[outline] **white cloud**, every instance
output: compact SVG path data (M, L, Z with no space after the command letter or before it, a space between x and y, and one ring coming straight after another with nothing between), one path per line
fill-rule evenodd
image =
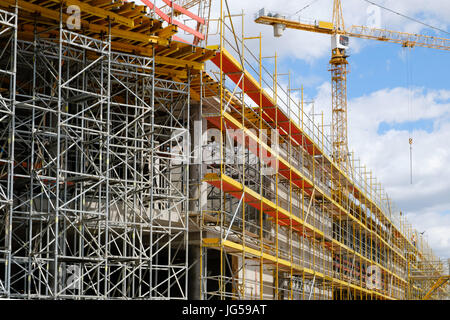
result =
M413 113L408 103L409 91L405 88L397 88L380 90L348 101L349 145L350 150L354 150L357 158L361 157L361 164L365 164L368 170L373 170L374 175L383 186L398 208L405 213L409 222L420 232L426 231L428 242L435 254L441 257L450 257L450 165L450 150L449 146L450 136L450 90L427 90L423 88L416 88L412 91ZM393 129L379 135L378 128L381 123L399 124L427 119L433 123L433 130L429 132L419 129L412 130L413 141L413 185L410 184L409 136L408 130ZM326 124L331 122L330 106L331 96L331 86L328 81L317 87L316 106L318 110L324 110Z
M450 237L450 214L444 215L431 211L425 211L427 212L413 213L409 214L408 217L409 221L415 226L419 226L419 232L425 231L424 236L427 241L430 245L434 253L439 256L445 258L449 257Z
M245 1L237 2L228 0L232 14L243 11L246 15L244 28L246 36L257 36L261 31L263 38L263 53L267 50L270 55L276 49L281 57L289 57L303 60L312 63L319 58L327 57L330 53L330 39L328 35L324 35L295 30L286 29L284 35L280 38L275 38L271 26L255 24L253 15L264 7L269 11L287 15L291 15L312 1L267 0L263 1ZM393 10L439 28L446 29L450 23L450 2L445 0L436 0L424 2L423 0L376 0L375 2ZM423 33L435 35L433 31L422 25L385 10L380 9L381 16L380 27L392 30L414 33ZM368 25L370 18L367 11L370 4L362 0L345 0L343 4L343 13L347 30L353 25ZM296 18L328 21L332 20L332 0L320 0L300 13ZM372 42L352 38L351 47L352 53L358 53L362 47ZM254 52L258 52L258 45L252 41L246 43ZM241 31L241 18L234 19L235 29ZM212 12L217 16L220 11L216 8ZM220 4L216 1L216 7Z

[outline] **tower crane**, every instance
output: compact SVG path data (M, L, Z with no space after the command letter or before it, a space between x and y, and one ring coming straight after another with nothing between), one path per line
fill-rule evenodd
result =
M330 63L332 90L332 156L336 163L346 172L349 166L349 159L347 129L347 92L348 56L346 52L349 47L349 38L352 37L400 44L405 48L423 47L450 51L450 39L388 30L363 26L352 26L348 29L345 27L341 0L334 0L333 7L333 16L332 23L323 21L317 21L313 23L303 23L299 21L289 20L278 14L274 14L266 13L264 9L260 10L256 18L255 22L261 24L272 25L274 29L274 37L281 37L285 28L301 30L331 35L332 53ZM409 143L412 144L412 138Z

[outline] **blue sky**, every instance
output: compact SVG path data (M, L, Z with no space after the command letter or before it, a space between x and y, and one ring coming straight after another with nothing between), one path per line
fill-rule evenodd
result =
M392 130L397 131L405 131L409 132L412 130L423 130L428 133L432 133L434 129L433 127L434 123L433 119L422 119L415 121L404 121L397 123L395 122L391 123L385 122L381 122L378 127L377 134L379 135L383 135Z
M348 78L348 95L349 99L388 87L407 86L407 66L404 49L398 44L383 43L371 40L357 40L365 45L360 51L350 50L350 72ZM412 75L411 85L433 89L444 89L448 84L448 72L450 68L449 52L424 48L416 48L410 51L410 67ZM315 59L312 63L292 57L285 57L280 64L281 69L289 68L304 78L310 78L311 82L304 83L306 92L313 97L317 92L317 84L329 80L329 74L327 66L330 56ZM319 34L318 37L326 37ZM306 32L297 31L301 34Z

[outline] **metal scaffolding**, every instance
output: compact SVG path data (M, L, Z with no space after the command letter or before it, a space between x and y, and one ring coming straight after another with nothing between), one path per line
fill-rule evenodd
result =
M1 11L10 20L11 45L4 50L4 57L11 57L9 70L4 72L10 79L11 89L1 95L2 117L2 178L1 183L2 269L1 288L6 295L16 298L70 298L75 299L122 298L185 299L187 290L187 258L188 162L183 145L189 131L189 83L155 78L155 58L112 52L110 35L98 40L60 27L58 39L42 37L36 29L34 42L16 41L16 15ZM17 56L17 96L14 95L16 52Z
M11 230L13 211L13 183L14 157L15 130L16 124L15 114L16 110L15 102L17 61L17 31L18 19L16 8L15 12L8 12L0 9L0 39L5 44L0 51L0 80L7 85L1 86L0 93L0 203L0 297L4 296L9 297L10 293L11 251Z
M291 87L291 73L279 74L276 56L262 57L262 36L250 37L243 32L238 36L235 21L245 15L232 15L222 0L217 34L201 37L198 32L208 30L210 1L177 1L188 9L196 5L194 44L214 41L216 36L220 45L205 47L171 41L178 28L149 16L191 14L166 5L160 13L154 7L148 16L134 3L95 6L94 1L82 2L81 31L69 29L64 23L66 7L56 2L6 0L0 4L0 124L0 297L31 299L420 299L435 291L438 298L443 296L441 265L421 235L410 226L373 176L352 154L344 171L333 155L333 146L324 129L323 117L307 111L310 104L303 100L303 90ZM248 41L259 42L258 54L249 49ZM288 88L281 86L280 77L288 77ZM214 70L203 70L209 59Z

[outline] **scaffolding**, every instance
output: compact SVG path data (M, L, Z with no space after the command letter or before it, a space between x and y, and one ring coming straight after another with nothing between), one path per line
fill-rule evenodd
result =
M279 74L277 68L277 56L262 57L262 36L247 36L244 32L237 34L235 19L244 19L243 15L231 15L221 2L221 16L218 20L218 45L207 47L218 52L211 60L216 67L211 76L219 86L212 85L210 80L204 83L203 116L208 122L204 129L208 128L206 157L203 161L203 179L207 196L201 213L200 228L202 270L200 299L422 299L429 287L418 287L410 273L411 269L437 259L425 242L407 222L370 171L352 154L347 161L348 170L343 171L333 158L331 141L325 134L323 116L318 121L306 111L303 90L291 87L291 73ZM259 41L259 52L251 52L247 41ZM280 76L288 76L288 89L280 85ZM296 101L295 91L302 91L300 99ZM443 275L439 269L433 269L438 274Z
M11 229L13 210L13 177L12 173L14 169L15 113L15 106L17 59L17 9L11 12L0 10L0 39L3 41L4 45L0 52L0 78L5 85L2 85L0 91L0 146L1 150L0 159L0 264L0 296L8 296L10 283L11 253Z
M293 74L278 72L278 56L262 57L262 36L237 35L235 19L244 19L244 14L232 15L227 4L220 0L220 19L209 19L210 1L164 1L160 13L154 3L147 15L145 7L129 2L70 1L80 6L80 31L67 26L68 7L58 1L5 0L0 3L0 238L0 297L19 299L331 299L421 299L428 296L443 298L446 288L441 282L446 272L423 237L414 230L367 168L351 154L345 172L333 158L332 146L322 117L308 111L312 104L303 100L303 88L291 88ZM180 26L160 20L188 13L184 9L199 13L195 17L194 41L172 41ZM249 49L250 40L260 45L258 54ZM280 85L287 77L288 88Z
M73 31L65 25L67 8L59 3L42 6L22 1L18 5L11 3L12 12L0 10L2 52L0 57L2 90L0 94L2 148L0 162L1 264L0 295L12 298L41 299L187 299L187 274L189 159L185 146L190 130L190 69L201 63L182 59L189 55L203 58L205 51L175 43L171 44L163 38L135 32L131 42L142 38L151 45L140 48L147 55L137 55L113 49L126 47L117 34L121 32L112 19L97 32L93 23L89 34ZM50 23L44 19L31 22L25 18L27 9L37 7L46 18L59 19ZM17 39L18 8L23 14L21 41ZM166 52L185 51L180 59L168 58ZM156 27L155 32L162 28L160 21L142 17ZM128 51L135 50L130 43ZM169 74L179 80L170 80ZM163 30L173 30L171 25Z
M42 297L108 298L185 297L186 286L173 286L186 272L187 266L184 258L187 235L186 217L188 180L186 165L174 165L170 150L178 143L177 137L188 131L189 103L188 84L156 79L154 75L154 59L112 52L109 40L101 41L61 29L58 44L36 36L34 43L20 42L18 52L21 74L33 76L18 89L16 111L15 184L12 230L13 243L12 258L11 296ZM89 58L90 54L96 55L94 61ZM164 120L158 119L164 113Z

